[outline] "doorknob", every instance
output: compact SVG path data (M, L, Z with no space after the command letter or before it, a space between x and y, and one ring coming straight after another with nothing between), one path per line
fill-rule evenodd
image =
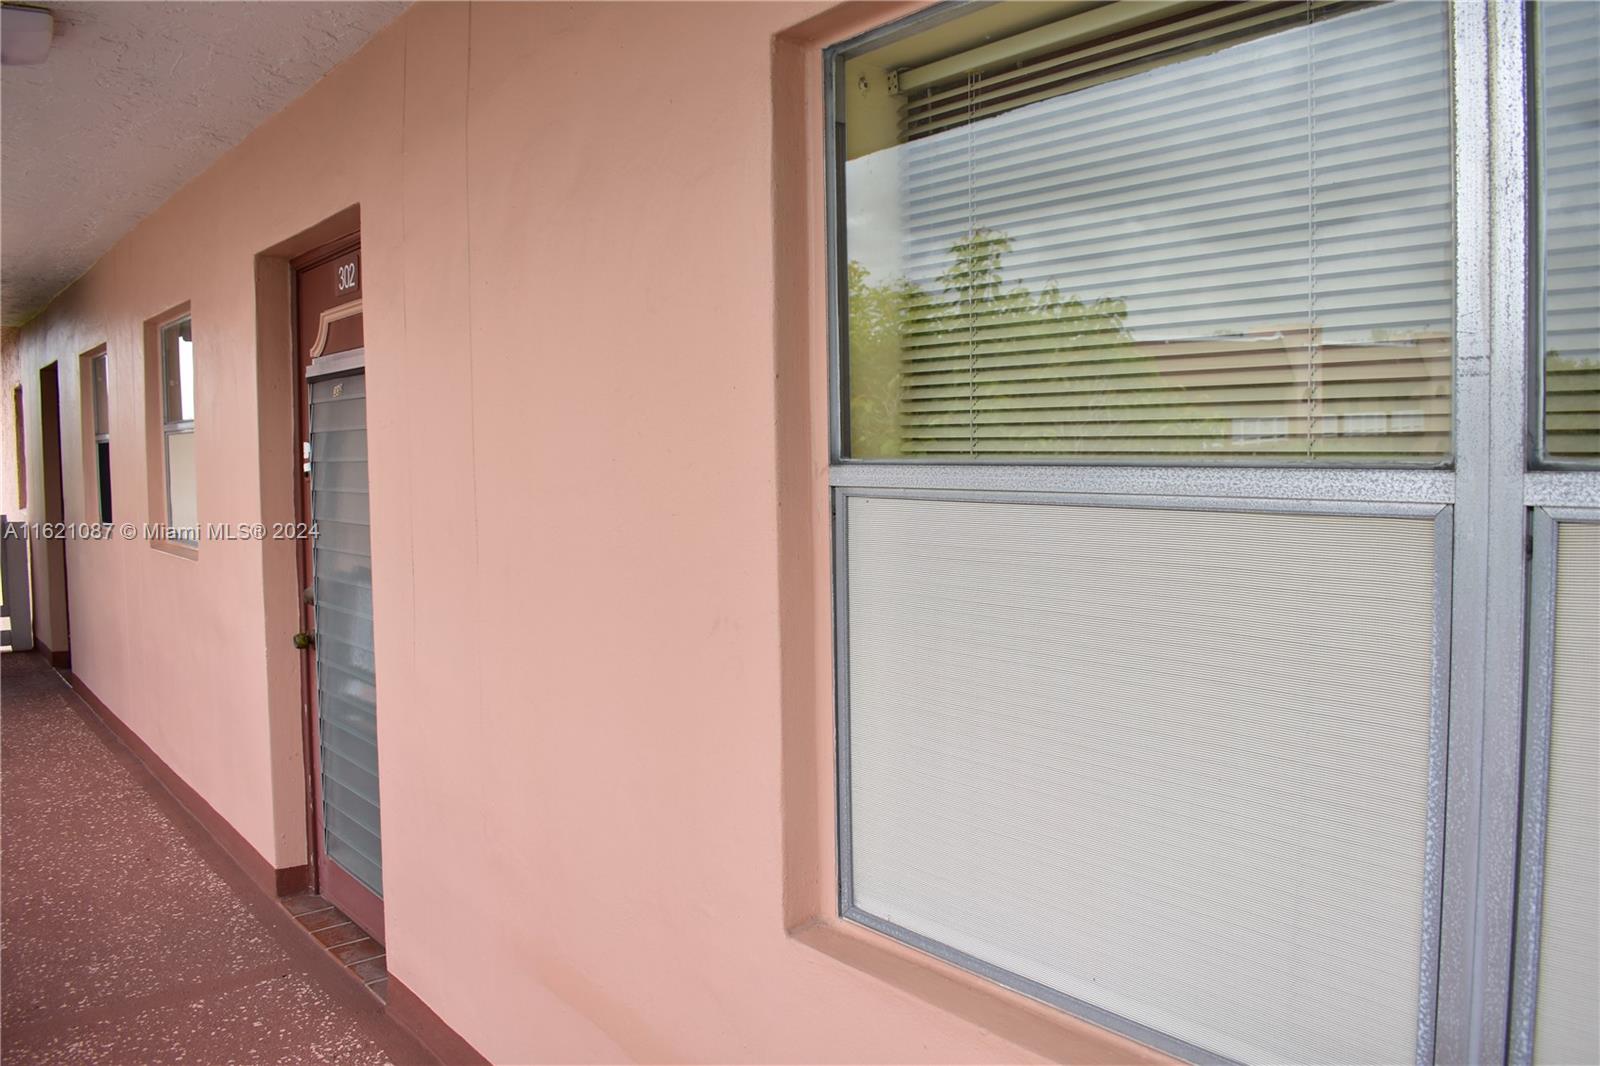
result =
M315 646L315 634L301 631L295 634L293 638L294 646L300 650L306 650Z

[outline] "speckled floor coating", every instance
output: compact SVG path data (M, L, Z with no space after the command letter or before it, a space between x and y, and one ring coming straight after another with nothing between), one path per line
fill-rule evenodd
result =
M256 1063L431 1063L434 1059L383 1015L380 1004L295 926L293 918L260 893L37 655L7 653L0 658L0 1063L11 1064Z

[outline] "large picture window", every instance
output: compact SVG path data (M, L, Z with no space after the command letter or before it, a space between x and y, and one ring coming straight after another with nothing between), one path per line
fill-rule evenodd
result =
M1184 1058L1259 1062L1550 1061L1591 1044L1598 924L1571 872L1592 858L1593 804L1572 802L1584 754L1581 698L1595 671L1576 644L1524 639L1526 618L1552 608L1551 537L1531 537L1538 521L1600 521L1595 379L1597 26L1594 5L1295 2L942 4L827 51L831 404L830 449L840 918ZM1542 748L1524 743L1527 692L1555 671ZM1562 559L1580 599L1592 572Z

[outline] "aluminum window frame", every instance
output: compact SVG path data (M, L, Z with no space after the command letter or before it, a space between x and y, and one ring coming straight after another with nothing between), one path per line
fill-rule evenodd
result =
M174 436L182 435L195 436L195 421L194 417L171 419L168 407L170 396L167 377L167 336L176 327L188 322L192 336L192 313L186 312L156 325L158 377L161 389L161 428L163 456L164 497L166 525L169 534L180 532L180 528L174 525L171 456L171 441ZM170 536L171 542L193 548L198 547L198 514L197 525L191 531L195 536ZM196 496L198 496L198 479L196 470ZM176 349L171 354L176 359ZM194 376L198 377L196 364Z
M109 359L107 349L103 346L80 359L80 368L87 366L88 372L80 382L80 391L88 392L88 438L93 447L92 470L94 477L91 498L95 507L94 518L101 526L111 524L110 475L110 406ZM106 384L105 406L101 405L101 393L96 380L96 372L103 373ZM100 445L106 445L103 458ZM104 431L99 428L103 423Z
M1529 1066L1533 1060L1538 993L1541 930L1547 826L1554 683L1559 529L1562 524L1600 524L1600 507L1556 507L1535 507L1532 516L1528 644L1526 743L1523 755L1523 788L1519 850L1518 886L1508 1061L1513 1066Z
M849 892L848 591L843 501L852 495L956 495L979 500L1039 498L1222 510L1258 507L1323 513L1344 505L1399 515L1434 506L1449 540L1448 602L1440 606L1439 623L1448 630L1444 786L1433 980L1418 1006L1418 1062L1504 1061L1511 1013L1518 828L1521 823L1528 525L1531 506L1600 506L1600 470L1533 469L1543 445L1531 433L1535 416L1531 288L1528 17L1522 4L1448 4L1455 253L1451 456L1433 466L1233 462L1078 462L1062 458L960 462L850 458L843 444L848 437L848 340L839 83L844 60L974 9L978 4L942 3L822 50L829 494L833 506L832 555L839 915L1022 993L1182 1056L1197 1051L1039 988L1019 986L980 962L853 911Z
M1544 232L1543 200L1540 194L1545 184L1541 146L1542 126L1539 103L1542 92L1540 73L1541 53L1537 11L1546 0L1524 0L1525 61L1522 72L1527 140L1528 284L1528 372L1532 386L1528 392L1528 442L1533 461L1530 465L1538 470L1600 473L1600 459L1551 458L1547 447L1546 338L1547 316L1543 300L1546 278L1542 236Z
M1416 1063L1432 1063L1435 1038L1433 1010L1439 984L1449 722L1453 510L1449 505L1408 502L1190 496L1123 495L1095 493L962 491L901 487L836 487L831 490L834 547L835 657L836 804L838 815L838 884L840 916L1027 996L1193 1063L1220 1064L1236 1061L1020 975L862 910L854 904L853 878L854 862L851 824L849 600L848 530L850 498L867 498L1088 507L1140 508L1238 514L1347 515L1430 520L1433 525L1434 551L1433 636L1431 649L1426 849L1423 878Z
M1006 469L1114 468L1128 471L1237 469L1255 472L1271 470L1322 471L1337 473L1446 472L1453 470L1459 448L1460 412L1454 390L1451 395L1452 431L1449 452L1436 460L1395 461L1379 464L1333 458L1271 460L1258 457L1169 458L1161 463L1105 457L1078 460L1068 456L1039 456L981 457L957 463L942 460L899 457L857 458L848 454L849 418L848 300L843 298L847 275L848 249L842 161L845 127L839 104L844 64L850 58L922 32L990 5L995 0L940 0L929 7L824 49L822 79L824 131L824 221L827 235L826 282L829 398L828 402L829 470L840 467L925 467L939 469L955 466ZM1449 80L1453 92L1458 84L1455 49L1461 45L1457 34L1452 33ZM1458 242L1463 227L1459 210L1451 218L1452 239ZM1453 354L1459 353L1459 339L1452 336ZM1456 0L1440 0L1453 10ZM1458 255L1456 285L1460 286Z

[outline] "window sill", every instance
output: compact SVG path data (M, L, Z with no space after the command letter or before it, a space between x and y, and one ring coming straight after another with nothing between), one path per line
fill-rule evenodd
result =
M925 1002L1051 1060L1059 1062L1138 1064L1169 1064L1179 1061L1150 1047L1005 988L871 930L837 917L817 918L789 931L792 939L835 960L877 978Z
M187 544L183 542L155 539L150 541L151 548L161 553L193 561L198 560L199 555L197 545Z

